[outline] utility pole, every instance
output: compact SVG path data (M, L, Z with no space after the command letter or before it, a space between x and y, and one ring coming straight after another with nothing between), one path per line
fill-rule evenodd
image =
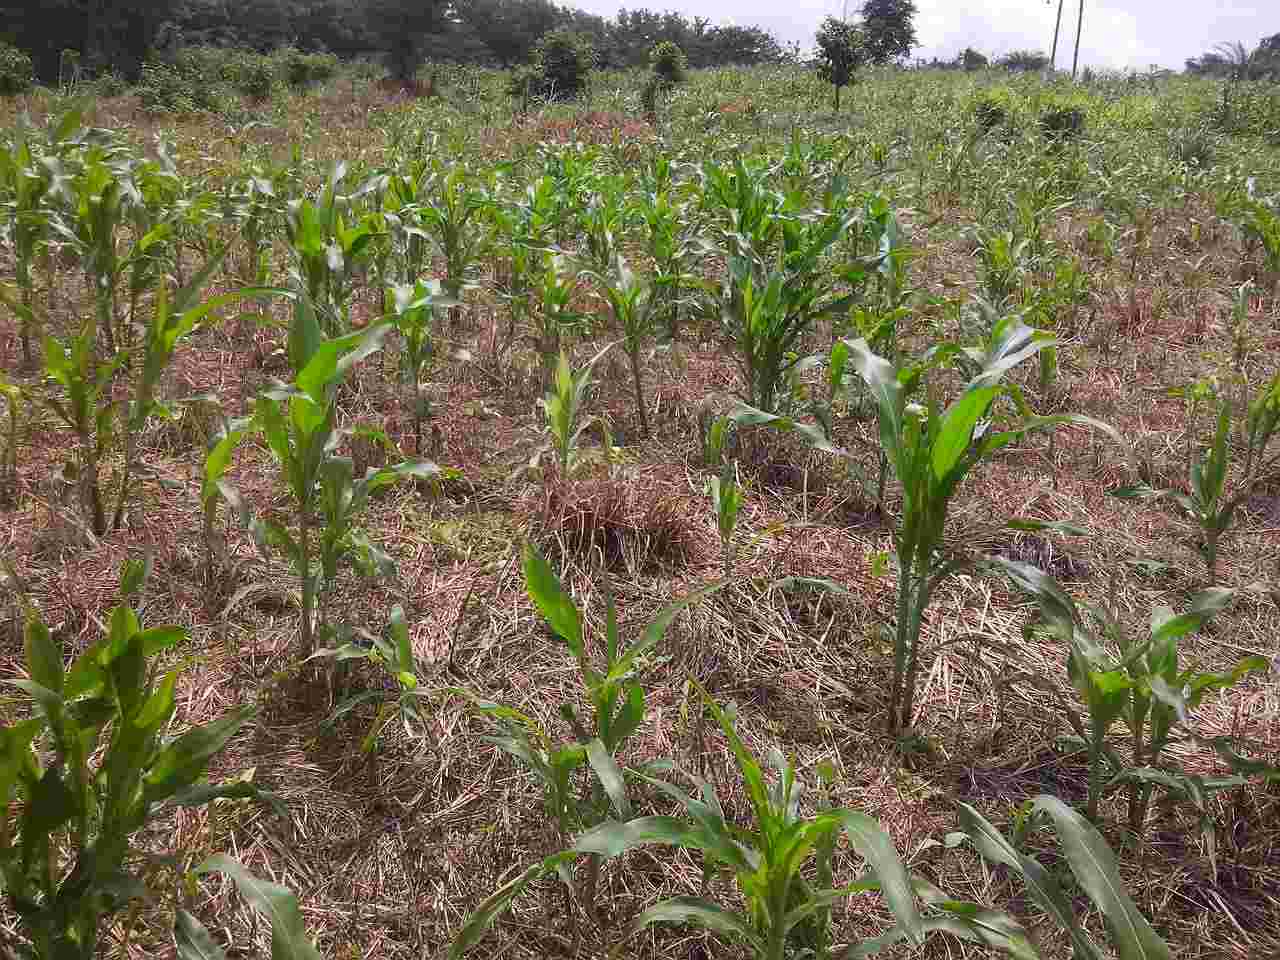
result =
M1083 16L1084 0L1079 0L1079 6L1077 30L1072 72L1072 81L1076 79L1078 64L1080 44Z
M1051 71L1056 69L1056 52L1058 44L1064 0L1059 0L1052 47L1050 65Z

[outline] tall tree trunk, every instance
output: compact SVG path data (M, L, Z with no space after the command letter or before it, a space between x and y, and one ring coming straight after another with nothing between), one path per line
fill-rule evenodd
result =
M1078 65L1083 16L1084 0L1080 0L1079 7L1075 49L1073 60L1072 76L1073 82L1076 78Z
M1058 46L1062 14L1064 4L1064 0L1059 0L1056 19L1050 62L1050 70L1056 69L1056 53Z

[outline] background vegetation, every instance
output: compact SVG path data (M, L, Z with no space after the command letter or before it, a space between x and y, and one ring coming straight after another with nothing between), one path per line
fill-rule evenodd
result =
M5 102L0 171L0 578L7 680L0 745L5 933L43 957L260 951L283 957L494 955L756 956L931 955L1266 957L1278 951L1276 547L1280 405L1280 92L1257 76L1088 75L1079 85L961 58L949 69L905 71L859 58L837 113L828 76L790 63L700 71L689 49L649 44L634 70L600 70L572 32L529 51L531 74L464 65L403 80L404 61L344 63L315 50L182 46L144 62L136 87L101 78L27 90ZM551 66L583 81L573 102L532 86Z

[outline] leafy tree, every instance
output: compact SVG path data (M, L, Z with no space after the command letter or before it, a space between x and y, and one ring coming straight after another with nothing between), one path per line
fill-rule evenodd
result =
M817 61L819 75L824 81L832 83L835 89L834 109L838 111L840 106L840 89L851 82L858 68L865 64L869 57L867 37L859 26L828 15L820 25L815 38L818 49Z
M455 0L453 10L461 26L474 32L477 38L490 50L501 66L508 68L527 61L542 37L565 22L565 14L550 0Z
M37 76L47 82L56 81L62 50L74 49L91 70L100 70L109 67L130 79L136 79L147 52L152 46L162 23L171 13L175 0L98 0L89 4L78 0L53 0L36 4L14 0L3 0L0 4L0 20L7 38L32 58Z
M586 90L594 63L593 48L589 36L560 28L545 35L538 46L535 58L538 76L536 93L546 99L563 100L575 99Z
M1262 40L1257 47L1251 50L1239 41L1220 43L1199 58L1187 59L1185 66L1188 74L1243 80L1280 79L1280 34L1275 34Z
M986 67L990 64L988 58L980 52L970 47L966 47L957 58L958 63L967 71L971 71L981 69Z
M865 36L864 42L868 61L874 64L885 64L906 56L917 42L913 19L917 11L914 0L867 0L861 10L862 17L861 28Z
M672 41L662 41L653 48L650 54L650 62L653 73L663 81L669 84L679 83L684 81L688 64L688 59L681 47Z
M406 85L411 83L421 62L421 45L425 36L439 29L446 9L445 0L371 0L367 5L368 21L373 37L379 41L378 46L387 52L390 70L395 78Z
M1013 50L998 59L995 64L1012 72L1033 72L1042 70L1048 66L1050 61L1048 56L1043 51L1021 50Z

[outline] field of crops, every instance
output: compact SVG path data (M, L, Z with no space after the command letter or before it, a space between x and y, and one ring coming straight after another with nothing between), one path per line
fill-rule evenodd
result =
M417 99L357 73L217 114L149 114L132 95L87 102L46 91L0 104L0 630L6 688L1 717L0 932L44 957L171 956L375 957L721 957L968 956L1270 958L1280 954L1280 336L1280 87L1171 77L1097 77L1079 85L995 72L869 71L831 112L831 90L798 68L702 72L645 104L636 76L599 74L586 101L514 115L501 73L458 69Z

